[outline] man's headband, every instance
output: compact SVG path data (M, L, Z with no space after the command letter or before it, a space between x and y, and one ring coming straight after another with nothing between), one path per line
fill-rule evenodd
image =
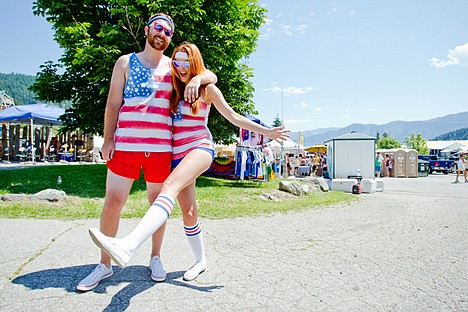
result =
M156 20L159 19L166 21L170 26L171 27L171 31L174 32L174 27L175 29L173 22L168 18L164 16L160 15L157 15L155 16L149 20L147 25L149 26L150 25Z

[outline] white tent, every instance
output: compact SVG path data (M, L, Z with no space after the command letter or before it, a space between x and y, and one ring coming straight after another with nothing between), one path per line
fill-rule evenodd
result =
M297 143L290 139L287 139L281 143L275 142L277 141L272 141L266 144L272 149L272 151L276 154L274 155L279 155L283 149L286 152L295 152L304 153L304 151Z

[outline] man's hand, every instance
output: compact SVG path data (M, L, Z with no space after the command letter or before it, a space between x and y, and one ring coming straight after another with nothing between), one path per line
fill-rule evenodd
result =
M103 159L107 161L112 159L115 151L115 144L114 140L105 140L102 146L101 151Z

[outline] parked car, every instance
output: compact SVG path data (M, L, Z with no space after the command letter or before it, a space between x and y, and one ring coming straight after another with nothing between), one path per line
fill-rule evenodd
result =
M429 173L431 174L434 172L441 172L445 174L452 173L456 172L457 168L455 160L452 158L441 158L435 155L419 155L418 158L429 162Z

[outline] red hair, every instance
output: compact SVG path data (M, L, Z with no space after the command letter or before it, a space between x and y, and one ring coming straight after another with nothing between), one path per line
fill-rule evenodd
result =
M189 74L189 79L206 71L200 50L198 48L195 44L186 43L177 47L173 52L172 56L172 60L174 60L175 54L178 52L183 52L187 53L190 66L188 70ZM177 113L178 109L178 104L183 98L184 93L186 84L181 80L178 70L175 68L172 62L172 80L174 89L171 96L170 103L170 108L173 113ZM198 112L200 98L199 96L193 104L192 102L192 114L196 115Z

